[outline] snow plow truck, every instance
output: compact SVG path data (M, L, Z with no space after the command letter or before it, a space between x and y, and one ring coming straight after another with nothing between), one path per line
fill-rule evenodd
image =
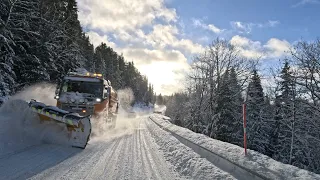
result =
M41 122L46 121L53 121L67 128L68 134L68 140L71 146L81 148L85 148L90 138L91 130L91 118L103 118L111 128L115 128L119 105L117 92L113 89L109 80L105 80L101 74L91 73L87 72L85 73L69 72L58 85L54 97L57 101L56 106L47 106L44 104L35 100L31 100L29 103L30 108L39 116Z

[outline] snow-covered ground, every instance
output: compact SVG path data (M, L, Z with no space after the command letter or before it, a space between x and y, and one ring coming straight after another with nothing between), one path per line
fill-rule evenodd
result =
M185 128L179 127L169 122L170 118L158 114L154 114L149 117L154 121L161 126L161 127L190 141L191 142L196 144L209 150L215 154L236 164L240 166L255 172L267 179L320 179L320 175L286 164L281 163L276 161L269 157L252 150L248 150L248 156L244 156L244 152L243 148L232 144L213 139L201 134L195 133Z
M93 138L89 143L86 149L82 150L75 148L52 144L38 144L22 149L14 150L5 156L0 157L0 175L1 179L140 179L207 179L235 179L229 174L219 169L187 147L182 144L168 133L162 130L146 117L132 119L122 119L117 128L106 133L102 136Z
M166 160L170 162L174 167L177 172L182 176L188 177L192 179L236 179L229 174L230 173L225 172L214 165L208 161L204 158L200 157L200 155L196 153L190 148L184 145L175 138L169 133L160 128L155 124L151 121L147 121L147 126L150 130L152 136L162 151Z
M104 123L95 119L91 120L94 134L85 150L69 147L65 142L66 134L56 124L39 124L39 118L29 110L26 102L16 97L6 102L0 109L0 179L167 179L254 179L249 173L237 174L232 168L223 166L221 161L212 161L197 150L200 146L204 147L228 160L266 176L266 179L320 179L319 176L304 170L277 162L261 154L249 150L249 157L244 157L242 148L234 145L214 140L203 135L194 133L184 128L178 127L170 123L167 117L158 114L144 115L129 119L123 114L119 116L116 128L112 130L104 129ZM196 148L185 142L167 130L171 131L196 144ZM19 97L26 100L33 98L34 94L30 92ZM54 102L49 99L43 98L49 104ZM141 107L141 111L146 109Z
M63 143L64 134L55 127L54 124L46 125L40 124L36 116L29 110L25 101L21 100L9 101L0 109L0 123L2 128L0 132L0 179L169 179L234 179L230 174L221 170L197 154L149 120L147 116L142 116L138 118L128 119L121 117L118 119L116 128L94 136L84 150L69 147ZM92 122L94 125L94 118Z

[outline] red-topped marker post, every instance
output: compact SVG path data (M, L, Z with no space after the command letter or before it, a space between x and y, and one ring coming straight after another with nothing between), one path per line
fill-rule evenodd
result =
M244 102L243 107L243 122L244 136L244 144L245 156L247 156L247 144L246 129L246 105Z

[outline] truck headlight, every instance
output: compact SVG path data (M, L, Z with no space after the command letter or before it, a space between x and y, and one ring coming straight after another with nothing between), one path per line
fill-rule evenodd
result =
M102 99L98 98L97 97L96 102L101 102L101 100Z

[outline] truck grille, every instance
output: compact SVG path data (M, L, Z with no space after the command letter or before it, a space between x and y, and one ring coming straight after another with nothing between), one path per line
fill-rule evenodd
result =
M94 113L94 106L90 106L83 104L68 104L64 103L61 105L61 109L65 110L66 111L77 113L82 116L91 115ZM87 111L84 114L83 110Z

